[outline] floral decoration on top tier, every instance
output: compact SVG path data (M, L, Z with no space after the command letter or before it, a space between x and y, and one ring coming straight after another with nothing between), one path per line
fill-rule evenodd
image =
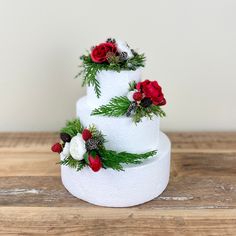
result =
M86 55L82 55L80 58L82 61L81 70L75 77L83 76L83 81L82 86L88 85L89 86L93 86L96 94L99 99L101 93L99 81L96 79L96 75L99 71L106 70L112 70L118 72L125 70L135 70L140 67L144 67L145 59L144 54L140 54L133 49L131 49L127 43L123 41L116 40L109 37L106 41L96 46L91 48L91 49Z
M156 155L156 150L144 153L138 154L133 153L129 153L125 151L121 152L117 152L112 150L107 150L104 145L106 141L104 136L101 131L97 130L96 125L91 125L87 128L83 127L79 119L75 119L67 122L65 127L61 129L60 137L61 141L60 143L55 143L51 148L52 151L60 154L61 161L59 162L61 165L65 165L75 169L78 171L82 170L86 166L91 168L92 171L96 172L103 168L105 169L110 168L119 171L124 170L122 164L140 164L144 160L152 156Z
M161 87L157 81L153 81L145 80L145 81L137 83L134 81L130 84L130 88L128 92L127 91L127 96L123 96L117 97L112 98L108 104L100 106L100 107L92 111L91 115L97 115L110 116L117 117L125 115L128 117L132 117L132 120L136 123L140 122L143 117L147 117L151 119L154 115L162 117L166 115L164 111L160 107L166 104L166 100L162 91Z

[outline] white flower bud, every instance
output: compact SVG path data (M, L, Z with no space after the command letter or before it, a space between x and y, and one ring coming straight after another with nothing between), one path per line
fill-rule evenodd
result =
M116 43L117 49L119 53L124 52L128 53L127 54L127 57L130 58L134 57L133 56L133 53L131 51L131 49L130 49L125 41L117 40L116 39Z
M130 101L134 101L133 96L133 94L136 92L134 91L129 91L127 95L127 97Z
M73 158L77 160L81 160L85 157L82 156L86 153L85 141L83 139L81 134L77 134L77 136L76 136L71 139L70 146L70 153Z

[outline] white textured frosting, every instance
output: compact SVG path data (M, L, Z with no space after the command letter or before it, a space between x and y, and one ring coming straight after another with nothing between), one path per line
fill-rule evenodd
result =
M131 118L127 117L117 117L95 116L90 116L92 108L87 105L87 101L86 97L80 98L77 103L76 112L77 117L81 120L82 124L86 127L94 123L98 129L106 136L107 143L105 144L106 148L118 151L125 151L133 153L141 153L149 151L158 149L159 137L159 129L160 131L159 122L159 117L154 116L152 120L143 117L142 121L137 124L134 123Z
M141 68L138 69L134 71L125 71L117 72L109 70L110 71L104 71L104 70L97 73L96 79L99 81L101 93L101 95L98 99L94 91L94 87L92 86L87 87L87 101L89 105L90 106L96 108L109 102L111 98L115 97L116 96L122 96L127 95L129 87L129 83L133 81L137 82L141 81Z

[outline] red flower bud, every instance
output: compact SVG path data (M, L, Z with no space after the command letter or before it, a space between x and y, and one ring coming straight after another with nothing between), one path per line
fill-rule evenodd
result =
M52 151L54 152L61 153L63 149L61 144L59 143L55 143L51 148Z
M89 155L88 159L89 161L89 165L91 169L95 172L99 171L101 169L102 165L101 158L97 155L93 157L92 155Z
M92 134L88 129L84 129L82 133L82 137L84 140L85 141L90 140L88 139L92 138Z
M143 96L141 92L135 92L133 95L133 99L136 101L141 101Z

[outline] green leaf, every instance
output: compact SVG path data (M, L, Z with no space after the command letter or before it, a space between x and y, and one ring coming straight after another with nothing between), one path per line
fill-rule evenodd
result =
M128 109L131 104L131 102L127 97L123 96L119 97L112 98L108 104L100 106L99 108L95 109L92 111L91 115L99 115L111 117L117 117L122 116L126 114ZM133 122L137 124L141 121L143 117L147 117L151 120L154 115L164 117L166 116L165 112L162 110L160 106L152 105L149 107L145 108L139 105L140 106L137 106L135 111L132 115L132 118Z
M102 149L104 150L99 150L99 153L102 159L102 162L105 168L111 168L118 171L123 170L123 168L122 164L139 164L144 160L152 156L156 155L157 151L152 151L140 154L129 153L125 152L118 152L110 150L108 150Z
M63 160L59 162L59 164L64 165L77 170L78 171L79 171L84 168L87 164L84 160L76 160L72 158L74 157L70 156L68 157Z
M70 135L72 137L76 136L78 133L82 133L82 132L84 128L79 119L75 119L71 121L67 121L66 123L66 126L59 131L62 133L66 133Z
M132 91L136 89L136 81L133 81L129 83L129 91Z
M90 153L90 154L92 157L96 157L97 153L95 150L92 150Z
M161 117L165 117L166 115L166 113L162 110L163 109L159 106L152 105L150 108L150 111L154 114Z
M123 96L119 97L113 97L107 105L103 105L98 108L93 110L91 114L92 115L96 115L111 116L118 117L126 114L127 111L131 103L131 102L127 97Z
M89 164L88 156L89 156L87 152L83 155L83 156L86 163Z

